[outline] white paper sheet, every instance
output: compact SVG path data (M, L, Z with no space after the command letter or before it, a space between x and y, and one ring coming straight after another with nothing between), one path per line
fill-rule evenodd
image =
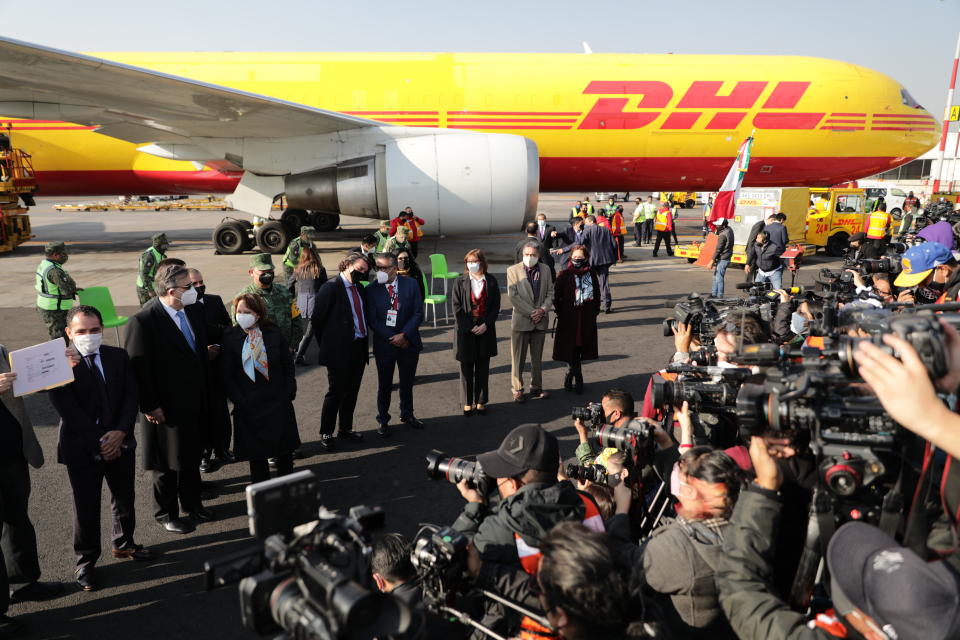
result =
M9 353L11 371L17 374L13 387L14 396L20 396L68 384L74 380L73 370L65 353L67 344L62 337L54 340L18 350Z

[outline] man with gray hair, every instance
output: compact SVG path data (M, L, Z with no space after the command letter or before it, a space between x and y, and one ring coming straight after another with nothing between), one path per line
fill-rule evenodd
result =
M522 246L521 262L507 269L507 292L513 308L511 347L511 382L514 402L521 403L525 401L522 371L529 348L531 361L531 378L530 395L534 400L548 397L542 386L542 356L546 333L549 326L549 312L553 303L553 284L548 266L540 261L541 244L535 237Z
M195 303L198 295L186 266L169 265L158 269L154 282L156 297L149 300L128 322L125 347L130 356L138 386L141 415L139 440L142 446L144 468L153 475L154 518L169 532L185 534L193 529L195 522L213 520L213 514L202 506L199 469L202 445L202 424L207 418L208 343L203 311ZM190 518L181 520L181 508Z

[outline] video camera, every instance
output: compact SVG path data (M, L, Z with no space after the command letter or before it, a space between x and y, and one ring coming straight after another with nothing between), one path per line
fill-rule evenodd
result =
M716 327L721 323L721 310L718 305L718 301L706 300L697 293L691 293L686 300L676 303L673 308L673 316L662 321L663 337L671 337L679 322L691 328L691 335L697 339L702 346L711 344L716 333ZM739 304L735 300L732 304Z
M371 533L383 527L384 517L380 508L352 507L347 517L321 513L319 483L312 471L306 470L248 486L246 492L251 534L262 541L262 546L204 563L208 589L239 582L242 621L245 627L262 635L284 631L289 637L317 640L382 638L406 632L413 617L406 605L391 595L381 593L373 588L369 562ZM316 520L307 532L293 535L293 528Z

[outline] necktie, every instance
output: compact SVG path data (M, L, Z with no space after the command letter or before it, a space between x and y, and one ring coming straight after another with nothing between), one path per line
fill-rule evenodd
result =
M183 310L181 310L176 313L177 320L178 318L179 327L192 351L196 351L196 343L190 327Z
M390 298L391 306L392 310L398 310L398 298L396 290L396 283L392 283L388 285L388 293Z
M355 286L348 287L350 292L356 317L355 320L355 331L360 338L366 338L366 330L363 312L359 296Z
M97 412L99 417L97 422L102 425L112 427L112 419L105 381L102 373L96 363L97 353L85 356L87 363L92 373L97 390L98 400Z

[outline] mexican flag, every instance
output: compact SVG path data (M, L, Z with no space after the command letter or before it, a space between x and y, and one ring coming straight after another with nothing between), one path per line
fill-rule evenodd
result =
M707 220L713 227L712 222L721 218L733 219L735 206L743 179L748 168L753 137L751 135L741 144L736 158L715 198L713 207Z

